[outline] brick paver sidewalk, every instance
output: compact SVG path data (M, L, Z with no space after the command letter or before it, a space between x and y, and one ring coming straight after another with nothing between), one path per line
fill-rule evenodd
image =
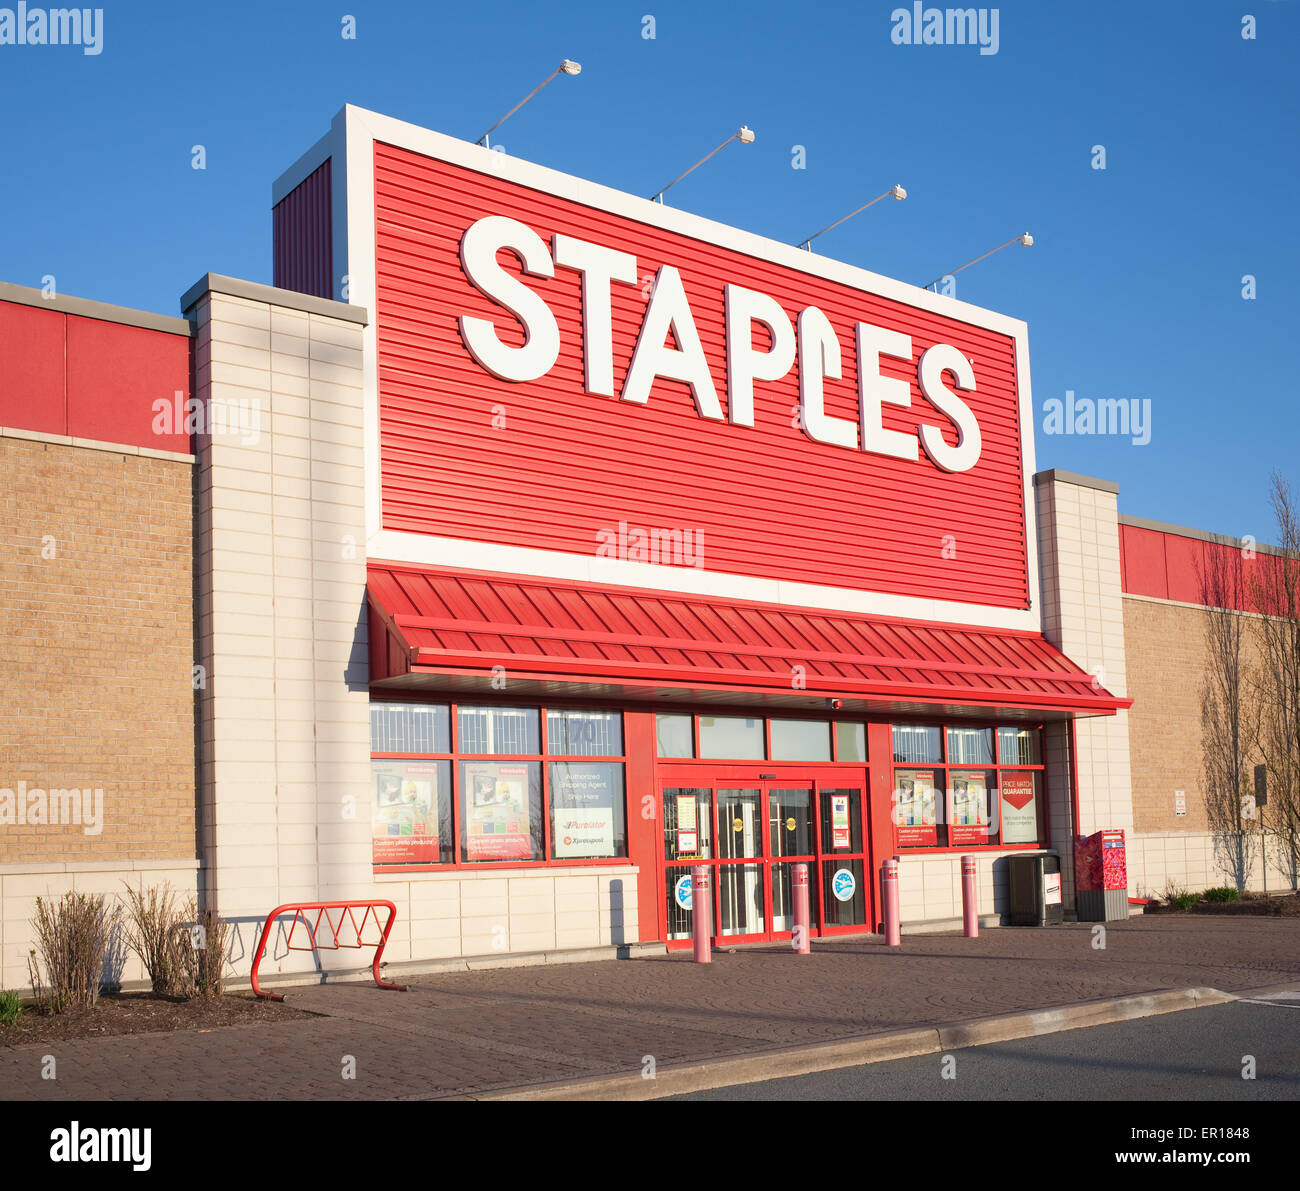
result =
M1176 916L1108 925L1105 950L1094 949L1091 925L989 930L973 941L954 935L909 937L897 953L870 939L815 943L812 956L796 957L784 946L721 950L711 966L694 965L688 953L628 961L523 967L415 978L408 993L385 992L363 984L288 989L289 1003L321 1017L178 1034L156 1034L0 1049L0 1098L49 1100L330 1098L376 1099L459 1094L583 1076L639 1071L647 1055L660 1066L1163 989L1205 985L1229 991L1300 982L1300 920ZM57 1080L41 1079L41 1055L57 1056ZM355 1058L356 1079L341 1077L347 1055Z

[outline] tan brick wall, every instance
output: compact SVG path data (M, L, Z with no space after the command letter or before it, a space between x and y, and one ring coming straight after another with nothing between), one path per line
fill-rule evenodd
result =
M157 860L195 857L195 729L191 670L193 658L192 464L142 455L0 436L0 787L103 789L103 833L88 836L81 825L0 825L0 864Z
M1167 831L1206 831L1208 827L1203 796L1201 702L1207 663L1206 613L1199 608L1128 597L1123 600L1128 667L1128 692L1135 702L1129 714L1135 831L1142 832ZM1175 815L1174 790L1186 791L1187 815ZM1245 657L1249 666L1257 656L1247 622Z

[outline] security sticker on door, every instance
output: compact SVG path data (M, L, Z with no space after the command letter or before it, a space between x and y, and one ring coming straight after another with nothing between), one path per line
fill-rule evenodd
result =
M683 910L690 911L692 907L692 880L690 874L685 874L678 879L674 886L674 900Z
M852 872L846 868L841 868L834 873L831 880L831 888L836 899L842 902L847 902L853 899L856 889L856 881Z
M1044 898L1045 904L1061 904L1062 900L1061 889L1061 875L1057 874L1044 874Z

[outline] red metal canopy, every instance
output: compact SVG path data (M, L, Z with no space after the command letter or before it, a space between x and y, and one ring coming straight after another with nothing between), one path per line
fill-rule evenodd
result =
M368 565L372 683L386 687L485 691L502 689L559 695L652 698L794 707L835 696L849 708L970 714L984 708L1015 709L1057 716L1111 714L1132 704L1108 692L1037 633L933 623L559 580L373 562Z

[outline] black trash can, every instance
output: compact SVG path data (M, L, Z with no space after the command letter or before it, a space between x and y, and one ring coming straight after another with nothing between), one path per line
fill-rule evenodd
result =
M1009 921L1011 925L1041 926L1063 923L1063 911L1059 855L1052 853L1027 853L1007 857L1009 868Z

